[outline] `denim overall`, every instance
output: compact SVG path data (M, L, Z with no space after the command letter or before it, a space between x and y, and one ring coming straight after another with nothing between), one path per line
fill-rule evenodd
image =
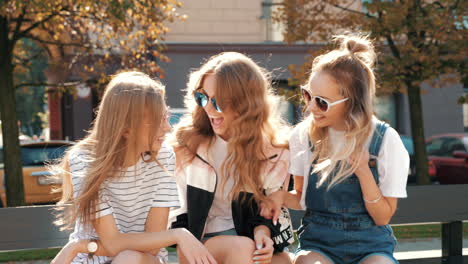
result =
M360 262L372 255L383 255L398 263L393 254L396 241L390 226L377 226L366 210L358 178L355 174L328 190L326 184L317 187L318 178L311 167L305 201L307 210L299 230L299 236L300 246L298 250L315 251L326 257L335 264L352 264ZM378 156L383 137L388 125L379 121L373 135L369 149L369 153L371 157L370 168L377 183L379 182L376 160L371 160Z

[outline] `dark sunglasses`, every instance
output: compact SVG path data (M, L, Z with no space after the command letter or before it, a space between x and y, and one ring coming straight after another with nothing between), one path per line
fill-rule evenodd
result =
M198 105L205 108L209 100L211 101L213 107L216 111L220 113L222 112L221 108L217 105L216 99L213 97L210 98L209 96L204 93L200 92L195 92L194 95L195 100Z
M314 101L315 104L318 108L320 110L323 112L328 112L331 107L335 105L339 104L348 100L348 98L341 99L334 102L330 102L326 99L319 96L312 96L309 91L305 88L301 87L301 91L303 99L308 103L312 101Z

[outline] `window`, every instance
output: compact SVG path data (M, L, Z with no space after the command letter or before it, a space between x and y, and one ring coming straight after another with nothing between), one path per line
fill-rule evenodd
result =
M453 153L455 151L461 151L466 152L466 151L465 147L463 143L460 139L456 138L452 138L448 140L446 144L447 144L447 150L451 157Z
M61 158L66 150L68 146L61 146L59 147L22 147L21 150L22 161L24 166L38 165L42 165L47 162Z
M446 140L446 138L437 138L427 143L426 148L427 153L428 155L437 156L446 156L444 155L448 152L446 151L444 151L444 144Z
M427 143L426 148L428 155L447 157L452 157L454 151L465 151L466 153L466 148L462 140L452 137L444 137L442 138L437 138Z

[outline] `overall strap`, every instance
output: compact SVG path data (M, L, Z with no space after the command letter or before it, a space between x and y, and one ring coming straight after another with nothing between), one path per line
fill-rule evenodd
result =
M389 126L388 124L382 121L379 121L376 125L376 127L373 134L369 148L369 154L375 158L378 156L383 139L384 135L386 131Z
M376 180L377 184L379 183L378 166L377 158L380 150L384 135L386 131L389 126L387 123L380 121L377 124L373 134L369 148L369 166L373 172L375 180Z

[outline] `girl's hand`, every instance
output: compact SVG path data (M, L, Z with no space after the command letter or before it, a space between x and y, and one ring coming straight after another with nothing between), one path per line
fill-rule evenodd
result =
M356 163L357 165L357 167L355 173L358 177L362 176L365 173L370 169L369 166L369 160L370 156L368 150L364 150L361 154L359 158L356 158L355 155L352 155L348 160L348 161L353 167Z
M275 224L276 226L278 218L281 212L281 208L284 203L284 192L283 190L279 190L269 195L267 200L261 202L260 205L261 209L260 214L263 217L267 219L272 219L274 225Z
M273 254L274 250L273 246L273 242L271 238L265 234L265 232L260 231L255 233L254 237L256 248L258 250L254 251L253 259L254 263L254 264L258 264L271 263L271 261Z
M192 235L189 231L184 228L181 228L179 233L177 237L177 243L181 250L184 255L190 264L217 264L217 263L213 256L209 252L203 244Z
M51 264L67 264L71 263L78 253L82 252L86 252L85 251L86 244L85 246L86 241L80 241L71 241L66 244L55 257L51 262Z

